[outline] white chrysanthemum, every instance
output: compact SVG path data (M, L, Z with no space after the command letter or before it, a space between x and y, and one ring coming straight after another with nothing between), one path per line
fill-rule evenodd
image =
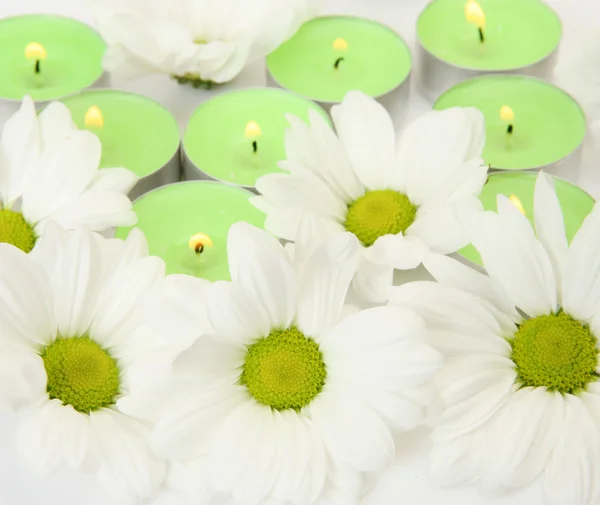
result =
M0 242L12 244L26 252L31 251L37 238L43 234L46 223L51 220L70 230L81 224L94 231L102 231L117 226L135 225L136 217L127 194L138 178L131 172L122 168L98 169L101 157L101 144L97 136L88 131L78 130L72 120L70 112L61 102L50 103L37 117L34 105L30 97L25 97L20 109L5 124L0 142Z
M244 505L358 504L362 490L361 471L377 471L390 463L395 451L390 429L410 429L424 420L425 408L433 396L429 380L440 367L440 355L422 343L423 321L411 311L389 307L373 308L341 319L343 302L358 260L358 241L349 233L339 234L323 242L303 264L301 270L294 270L279 242L265 232L242 223L232 226L227 243L232 281L209 285L198 280L196 293L192 293L192 282L182 291L178 303L172 295L160 306L174 308L172 320L162 318L168 337L174 334L192 344L174 359L172 391L157 423L154 440L156 449L174 464L170 484L191 494L196 503L222 499Z
M264 57L292 35L304 21L313 14L312 0L250 0L120 0L116 1L94 0L94 8L99 30L109 45L104 61L104 67L109 71L131 76L155 73L171 75L181 83L188 83L196 87L208 87L212 83L228 82L238 75L246 64Z
M480 252L489 278L447 257L432 255L423 262L439 283L414 283L393 289L391 303L415 309L425 317L430 331L429 343L448 356L447 364L438 376L443 411L433 434L432 471L441 482L448 485L480 481L484 487L501 490L525 486L543 474L548 503L559 505L598 505L600 490L597 477L600 471L600 387L597 337L600 333L600 205L596 205L569 246L566 238L561 209L550 176L540 173L536 182L534 205L535 231L522 213L505 196L498 197L498 213L481 212L469 220L472 242Z
M0 244L0 398L23 409L17 435L18 460L35 474L47 474L63 463L72 468L95 472L99 481L114 498L114 503L134 503L155 493L164 478L164 462L150 451L150 429L145 423L124 413L121 404L136 404L136 394L131 385L139 361L159 343L142 319L138 304L140 297L164 276L164 262L158 258L147 256L147 244L141 232L133 231L126 242L103 238L81 229L67 232L51 222L35 249L28 255L11 245Z
M257 181L257 188L263 196L253 199L253 203L267 214L266 228L277 236L294 241L300 217L307 214L318 216L323 224L314 231L324 237L344 229L355 234L361 242L361 260L353 285L359 295L373 302L387 301L394 269L412 269L419 265L428 248L444 254L454 252L468 243L463 231L454 218L453 208L479 205L477 198L485 182L487 170L481 158L485 133L482 113L471 108L429 112L409 126L397 144L392 119L378 102L357 91L347 94L342 104L331 108L337 136L321 116L311 111L310 128L298 118L288 117L291 126L286 135L286 160L279 164L289 174L268 174Z

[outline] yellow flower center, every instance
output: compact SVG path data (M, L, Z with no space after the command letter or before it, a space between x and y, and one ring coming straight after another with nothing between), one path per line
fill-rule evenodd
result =
M29 253L33 248L36 241L36 237L33 228L25 219L21 213L6 209L0 211L0 242L12 244L26 253Z

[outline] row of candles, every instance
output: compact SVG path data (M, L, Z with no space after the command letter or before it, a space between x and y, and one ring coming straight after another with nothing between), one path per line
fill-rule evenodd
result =
M286 114L292 114L306 121L311 109L323 115L350 90L358 89L380 100L394 114L406 104L413 57L403 39L389 28L373 21L351 17L320 17L307 22L292 38L266 58L270 87L224 92L207 101L193 113L182 140L174 117L158 104L142 96L109 89L80 91L102 79L101 58L106 46L94 30L73 20L34 14L0 21L0 65L6 78L0 83L0 99L18 100L27 93L39 102L60 98L71 111L77 126L95 131L103 144L102 167L125 166L141 178L131 193L140 228L147 234L151 252L164 258L169 273L184 273L213 280L228 279L226 236L231 223L243 220L262 227L265 216L248 202L258 177L278 170L277 161L285 159L284 132L287 127ZM531 170L575 163L586 132L586 117L577 103L566 93L539 78L548 76L561 38L561 24L555 13L539 0L481 0L433 0L420 15L417 26L423 89L436 95L435 110L464 105L478 107L485 115L487 135L484 157L491 167L501 171L491 174L481 196L485 208L495 209L497 193L507 194L530 219L533 214L533 190L535 175ZM582 190L558 178L555 185L563 208L568 236L572 236L593 206L593 199ZM460 253L470 261L480 262L475 250L469 246ZM125 238L129 229L117 229L117 236Z

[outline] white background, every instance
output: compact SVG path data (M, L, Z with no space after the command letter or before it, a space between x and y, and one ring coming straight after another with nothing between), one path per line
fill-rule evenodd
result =
M541 486L538 482L524 490L498 497L483 495L473 488L445 490L439 489L429 478L427 472L427 430L422 429L397 437L398 452L395 464L374 483L363 505L438 505L543 505ZM111 505L92 477L65 470L44 478L34 477L18 468L14 455L15 416L0 407L0 505ZM352 14L379 20L394 28L414 47L416 18L427 0L324 0L323 13ZM194 107L212 94L177 85L165 77L152 77L130 82L113 81L113 87L144 94L160 102L176 116L182 130ZM548 0L563 20L564 36L560 54L561 59L568 59L581 50L584 33L591 28L596 17L596 29L600 23L600 4L591 0ZM25 13L56 13L76 18L92 24L84 0L0 0L0 18ZM600 197L600 177L597 160L589 153L577 174L565 175L596 197ZM265 71L262 63L246 68L243 74L224 89L265 85ZM413 88L408 115L409 119L432 106ZM166 491L151 505L188 505L183 497ZM0 127L9 115L9 106L0 102Z

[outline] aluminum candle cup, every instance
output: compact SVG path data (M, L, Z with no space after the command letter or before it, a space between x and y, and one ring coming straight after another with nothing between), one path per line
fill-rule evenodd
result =
M546 82L532 77L516 75L486 75L463 82L446 91L434 104L434 109L443 110L454 106L479 108L485 117L486 137L483 158L494 170L542 170L572 176L580 164L580 159L587 126L584 112L576 101L562 90Z
M280 171L277 165L279 161L286 159L284 135L289 125L286 117L289 113L308 123L309 111L314 111L329 121L326 112L316 104L298 95L283 90L270 88L251 88L222 93L200 105L192 115L183 138L182 146L184 176L186 180L198 180L207 179L245 188L253 191L257 180L263 175Z
M417 22L417 37L420 67L419 76L420 85L427 96L433 98L457 83L483 73L519 73L546 79L551 77L555 64L562 33L561 21L550 7L538 0L433 0L421 13Z
M90 90L65 98L62 102L70 109L74 121L79 128L90 130L98 136L102 144L101 168L124 167L135 173L140 179L129 195L132 200L157 187L181 180L181 170L179 149L180 137L178 126L173 116L159 104L143 96L111 89Z
M402 118L409 95L412 58L408 47L401 37L392 30L374 21L355 17L337 16L328 16L313 19L304 24L295 35L267 57L267 78L269 86L280 87L293 91L318 103L327 111L342 100L348 91L359 90L376 99L383 104L397 123Z

